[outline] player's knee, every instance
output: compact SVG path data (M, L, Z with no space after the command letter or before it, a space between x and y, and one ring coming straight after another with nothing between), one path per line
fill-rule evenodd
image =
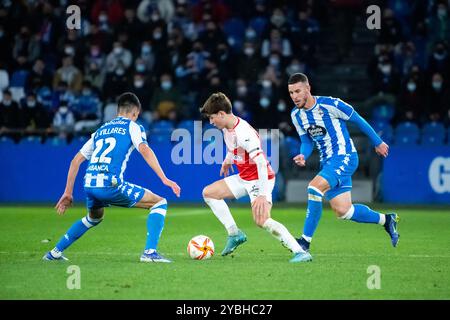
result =
M202 194L204 199L206 199L207 198L221 200L217 196L213 190L210 186L207 186L203 189Z
M339 220L340 219L347 220L351 219L352 215L353 215L354 209L353 205L341 205L336 207L333 207L333 210L336 214Z
M104 215L104 211L103 208L99 208L101 209L93 209L89 211L89 218L95 220L102 220Z

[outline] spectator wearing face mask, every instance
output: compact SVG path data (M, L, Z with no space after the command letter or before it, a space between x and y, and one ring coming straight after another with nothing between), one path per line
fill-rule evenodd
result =
M90 66L85 71L85 75L84 79L90 83L91 83L92 88L100 98L102 95L102 89L104 84L105 78L105 73L103 69L99 68L99 66L96 62L91 62Z
M212 52L215 50L216 44L222 42L226 41L226 37L222 30L218 27L214 21L208 21L206 24L205 30L201 31L199 35L199 40L203 43L206 50L210 52Z
M53 80L53 88L56 88L58 84L62 81L67 83L69 91L75 94L79 92L82 86L83 76L81 72L78 68L73 65L73 58L69 55L65 55L62 60L62 66L56 70Z
M429 107L428 113L431 120L438 121L448 121L448 114L450 110L450 90L446 84L443 76L439 73L434 73L431 78L428 88L427 100L427 104Z
M443 74L450 74L450 59L448 51L448 47L442 42L437 42L429 58L428 69L429 73L435 73L437 72Z
M261 46L261 57L268 58L272 53L276 53L281 55L284 57L290 57L292 54L292 46L290 41L287 37L282 37L281 32L277 29L272 29L269 37L264 39Z
M141 73L135 73L133 76L133 80L131 85L129 91L133 92L139 99L141 103L142 111L144 112L150 110L150 102L152 95L152 86L149 79L143 74Z
M52 124L53 130L61 139L65 139L70 140L73 136L74 127L75 123L75 118L73 112L68 108L67 104L63 103L59 108L55 114L53 120Z
M450 24L449 9L447 3L444 1L442 1L437 4L436 9L433 14L428 20L428 24L430 39L431 43L438 41L449 41L450 37Z
M118 24L123 20L124 16L124 8L122 4L122 1L118 0L96 0L92 6L91 13L91 17L92 21L96 23L101 22L105 15L107 20L110 24L114 26Z
M142 0L139 4L137 10L137 16L140 21L145 24L163 22L167 22L171 21L174 16L175 12L175 8L173 2L174 1L160 0L155 1L153 0Z
M418 121L423 120L422 115L426 112L424 109L424 95L423 88L420 87L414 78L410 77L404 83L398 100L397 109L397 113L396 118L400 121L406 120L411 121Z
M124 12L124 20L117 26L119 32L124 32L132 36L130 42L131 48L137 48L139 42L143 39L143 35L141 31L144 27L144 25L136 16L136 11L131 7L127 7Z
M299 73L310 74L310 73L309 69L305 63L296 58L293 58L289 64L285 69L285 73L287 78L291 75L295 73Z
M131 65L133 61L132 55L130 51L124 47L120 41L114 42L112 51L107 55L106 62L106 69L108 73L114 73L119 67L119 65L125 69L123 70L127 70Z
M136 71L141 73L146 71L150 73L153 69L155 64L156 59L153 46L152 45L152 41L150 40L146 40L142 42L142 43L136 59ZM140 65L138 66L137 62L139 58L139 60Z
M45 86L51 88L52 84L52 77L50 73L46 70L46 66L44 61L41 59L37 59L34 63L29 75L27 79L27 83L26 87L27 91L34 89L32 88L43 87Z
M12 56L15 61L20 56L25 57L27 63L30 64L34 61L40 56L41 52L41 45L39 33L32 34L28 26L22 25L20 29L19 33L15 36L13 49L12 52Z
M11 92L7 89L3 91L3 97L0 103L0 131L3 132L9 129L17 129L19 126L19 112L20 110L17 102L13 101Z
M160 86L156 88L151 100L150 104L154 119L165 119L176 120L181 104L181 95L179 90L177 86L173 83L171 75L167 73L163 73L160 78Z
M111 73L107 73L106 76L103 88L104 97L114 99L118 92L124 92L128 88L129 84L129 75L124 65L120 62L119 62L116 69Z
M27 130L33 135L37 134L38 135L45 136L45 132L42 131L50 128L50 116L41 104L37 100L35 93L30 92L22 102L23 117L25 122L25 126Z
M290 31L290 26L287 20L286 14L284 12L281 8L275 8L272 12L272 13L269 19L269 23L267 29L267 34L263 35L263 39L264 38L268 37L271 33L273 29L277 29L278 30L284 35L289 35Z
M69 90L67 82L63 81L60 81L57 85L57 86L52 93L52 105L49 111L49 112L54 113L55 113L62 103L65 103L70 105L75 100L75 96L72 91Z
M263 64L259 51L256 50L254 43L250 42L244 42L243 49L242 53L238 56L236 69L237 71L237 77L244 78L251 82L256 82L258 77L258 73L261 68Z
M378 63L375 71L373 85L374 83L374 93L378 93L380 92L392 94L396 95L399 91L400 82L400 78L391 61L387 56L381 56Z
M91 83L87 81L83 81L83 87L81 92L70 105L71 110L74 112L75 117L77 121L92 120L99 120L100 115L101 105L99 98L93 89Z
M100 46L100 45L94 43L90 45L87 54L85 55L84 62L85 70L93 63L95 63L102 70L106 62L106 57Z
M231 96L233 100L238 100L243 102L247 109L252 110L256 101L255 101L254 97L258 94L257 93L250 83L249 83L243 78L237 78L234 83L233 87L233 91Z

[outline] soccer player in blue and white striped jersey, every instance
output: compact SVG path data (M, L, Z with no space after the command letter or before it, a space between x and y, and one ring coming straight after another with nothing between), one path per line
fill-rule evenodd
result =
M305 250L309 250L309 246L322 214L322 198L325 197L329 201L332 208L339 218L362 223L382 224L391 238L392 246L397 246L399 235L396 229L398 218L397 213L381 214L362 204L353 204L351 199L352 177L358 166L358 154L346 126L347 121L354 123L368 136L374 147L377 154L383 157L388 156L388 146L376 133L373 129L356 111L352 106L337 98L311 95L309 82L307 76L301 73L297 73L290 76L288 83L289 94L295 105L291 113L292 121L296 128L301 140L300 154L294 157L294 161L297 165L302 167L306 165L306 161L313 151L313 143L320 152L320 171L308 185L308 205L303 234L297 241Z
M165 185L171 188L176 195L180 196L180 188L177 184L166 177L152 149L148 146L146 134L144 128L136 123L141 107L138 97L132 93L126 92L121 95L118 100L118 117L104 124L96 131L75 156L71 162L67 178L66 189L55 207L61 216L73 202L73 187L80 165L86 160L90 160L84 178L84 187L86 195L88 214L73 224L52 250L43 257L44 260L67 260L62 253L87 231L96 226L102 221L104 213L104 207L113 206L145 208L150 211L147 220L147 238L145 248L139 261L146 262L171 262L156 251L160 236L164 226L164 222L167 209L167 200L140 186L124 181L123 176L131 152L136 148Z

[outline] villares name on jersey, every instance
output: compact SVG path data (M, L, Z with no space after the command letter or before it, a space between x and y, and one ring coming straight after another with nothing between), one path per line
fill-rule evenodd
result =
M300 136L307 134L315 143L320 153L320 160L321 162L336 155L342 155L349 154L356 151L356 150L345 123L351 116L354 111L352 106L337 98L320 96L314 96L316 100L315 105L309 109L300 109L295 106L291 113L291 117L297 131Z
M138 148L141 143L147 144L147 139L145 131L143 127L132 120L122 117L118 117L102 125L97 131L92 134L90 139L85 144L80 151L81 153L89 162L84 179L85 183L85 187L107 187L119 185L123 182L123 176L130 155L133 150Z

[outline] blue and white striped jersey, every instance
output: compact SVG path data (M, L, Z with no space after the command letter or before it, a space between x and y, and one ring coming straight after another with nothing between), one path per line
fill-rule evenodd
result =
M90 139L85 143L80 152L89 162L84 179L85 181L85 187L108 187L122 184L123 180L123 175L130 155L133 150L138 148L141 143L147 144L147 139L145 131L143 127L130 119L123 117L117 117L101 126L97 131L92 134Z
M342 155L349 154L356 151L352 139L351 139L345 122L350 118L354 111L353 107L339 99L334 97L314 96L316 100L315 106L307 110L300 109L295 106L291 113L291 117L297 131L300 136L307 134L315 143L319 151L321 162L336 155Z

